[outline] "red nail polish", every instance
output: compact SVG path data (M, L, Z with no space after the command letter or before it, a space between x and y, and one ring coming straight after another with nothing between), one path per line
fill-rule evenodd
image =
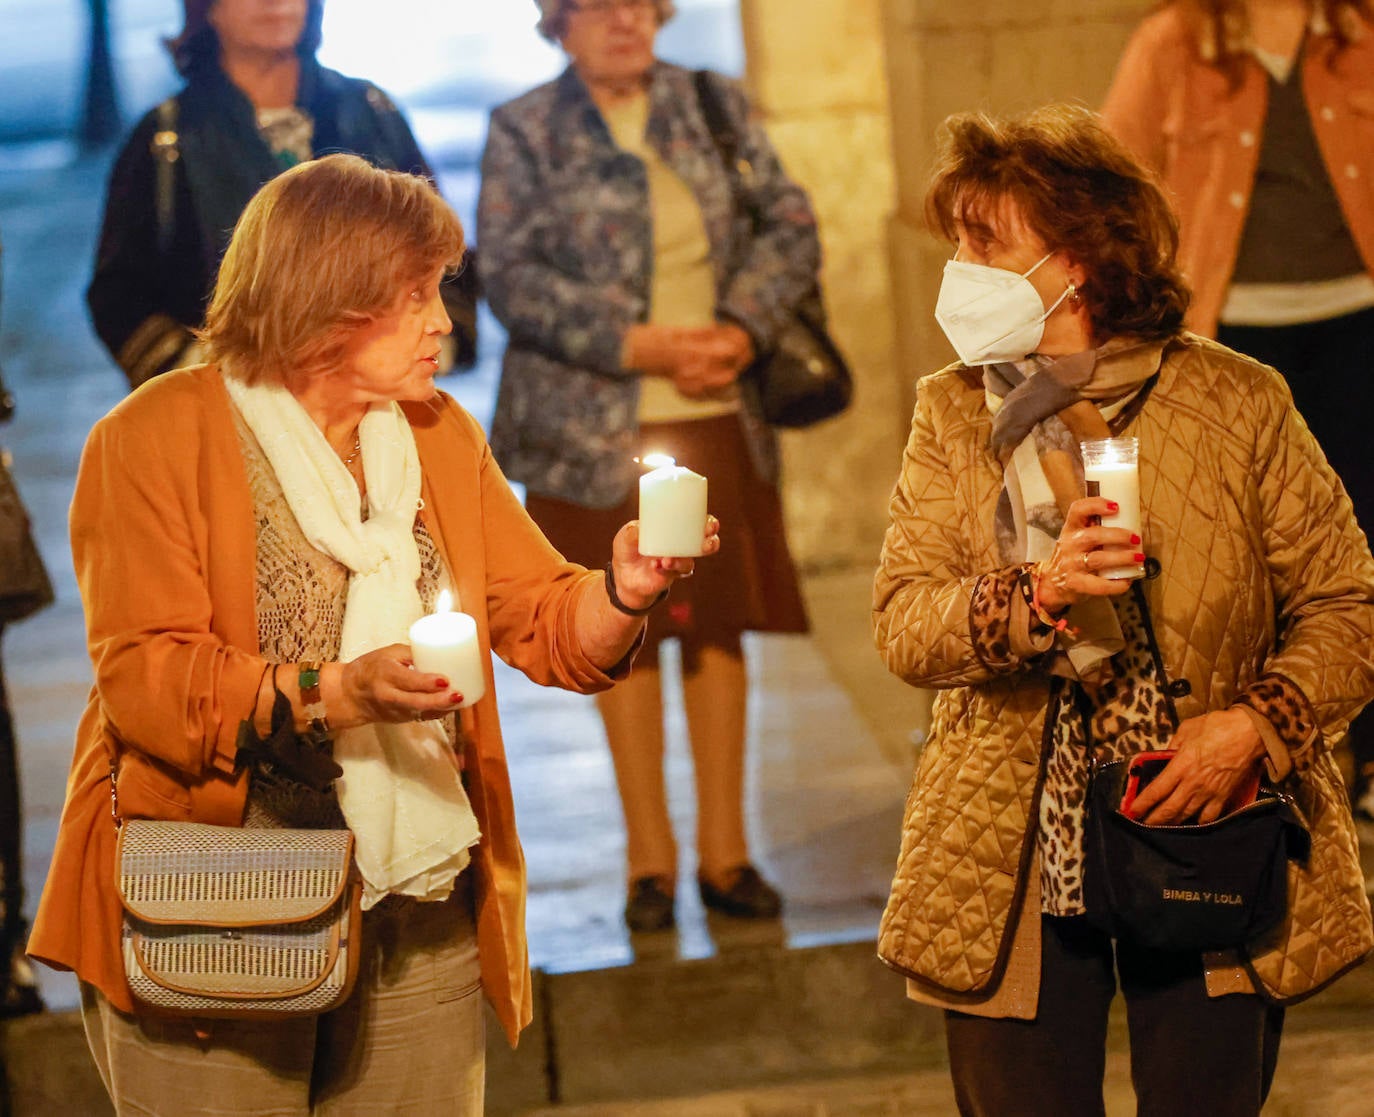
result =
M1138 552L1134 554L1134 561L1137 563L1142 563L1145 561L1146 557L1144 553Z
M437 680L435 686L436 690L441 690L448 689L450 685L449 680L442 678Z
M463 701L463 697L461 693L454 691L449 696L449 701L451 705L458 705Z
M1111 512L1117 512L1119 509L1119 504L1114 501L1108 501L1108 507Z
M1133 545L1138 545L1141 543L1141 539L1139 535L1133 534L1132 535L1129 542Z

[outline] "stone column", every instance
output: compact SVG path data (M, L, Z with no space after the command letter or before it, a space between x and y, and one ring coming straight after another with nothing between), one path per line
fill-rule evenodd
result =
M813 429L784 435L785 496L791 544L800 563L809 570L876 564L888 494L896 472L904 405L896 373L886 227L893 207L893 164L881 27L881 0L740 0L751 95L789 172L808 190L819 217L825 259L823 281L834 334L851 361L856 379L856 400L848 414Z
M1097 108L1105 93L1126 37L1152 5L1148 0L1049 0L1037 3L1004 0L885 0L884 11L896 175L896 207L889 228L898 365L912 374L900 377L901 410L908 415L914 402L914 380L947 364L955 356L931 317L943 264L950 254L949 246L926 234L921 211L939 124L950 113L973 110L1011 113L1056 100L1075 100Z

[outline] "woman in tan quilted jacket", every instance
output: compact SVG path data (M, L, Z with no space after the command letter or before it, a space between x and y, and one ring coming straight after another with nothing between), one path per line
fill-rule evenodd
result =
M1177 225L1155 180L1085 110L1056 105L1010 121L965 114L946 121L943 150L927 200L927 220L954 243L935 313L962 361L922 380L873 595L877 643L890 669L912 685L939 689L929 742L918 764L879 950L907 979L911 998L943 1007L956 1094L963 1114L1101 1114L1108 1008L1119 983L1128 1005L1133 1078L1142 1114L1257 1114L1273 1077L1285 1005L1311 994L1363 960L1374 944L1352 821L1330 746L1374 692L1374 563L1345 493L1275 371L1181 329L1189 297L1176 268ZM1167 747L1178 751L1133 809L1148 824L1214 821L1262 770L1299 804L1312 833L1308 862L1288 864L1288 911L1277 927L1224 953L1154 949L1090 923L1084 901L1084 806L1091 755L1112 759ZM1084 498L1080 441L1120 435L1138 439L1141 528L1102 526L1119 509L1105 497ZM1110 580L1103 572L1124 566L1144 577Z

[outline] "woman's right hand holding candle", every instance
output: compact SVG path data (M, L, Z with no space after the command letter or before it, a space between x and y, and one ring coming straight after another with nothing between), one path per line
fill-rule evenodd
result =
M439 718L457 709L464 698L445 677L412 670L410 646L398 643L374 650L346 663L327 663L321 670L321 693L331 727L338 730L376 722L392 723Z
M1140 536L1126 529L1101 526L1100 518L1117 512L1116 502L1100 497L1078 499L1069 506L1064 526L1051 558L1041 564L1036 588L1039 605L1051 614L1057 615L1086 597L1123 595L1130 589L1131 581L1103 577L1101 571L1144 563Z

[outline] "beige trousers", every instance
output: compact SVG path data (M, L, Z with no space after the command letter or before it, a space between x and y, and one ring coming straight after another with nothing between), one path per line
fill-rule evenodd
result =
M200 1022L211 1034L202 1042L190 1020L123 1014L90 985L82 984L82 1011L88 1042L118 1117L382 1117L388 1115L479 1117L483 1113L485 1039L470 873L463 873L453 896L442 904L389 898L363 916L365 952L356 988L347 1003L324 1016L258 1020Z

